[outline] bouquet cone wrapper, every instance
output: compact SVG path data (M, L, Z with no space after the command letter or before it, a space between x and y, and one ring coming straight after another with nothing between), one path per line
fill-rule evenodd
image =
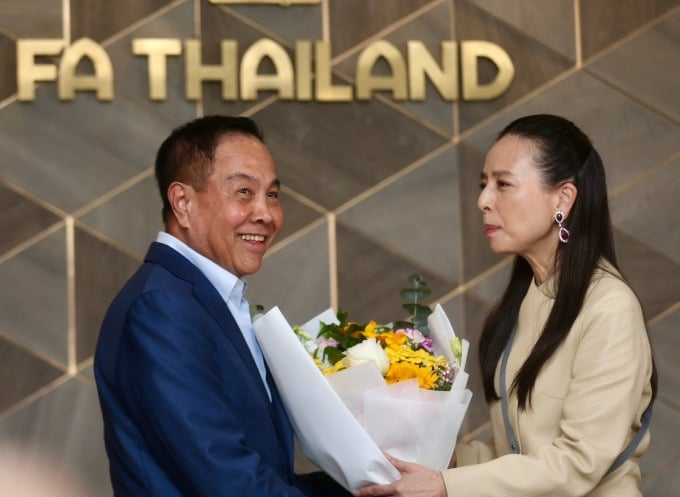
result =
M368 484L388 484L400 478L399 471L386 459L384 452L401 459L441 470L447 467L454 451L457 437L472 396L466 387L468 375L463 371L469 344L463 339L463 358L451 391L433 391L419 388L416 379L387 385L375 364L369 362L351 367L328 376L322 374L279 309L275 307L254 321L254 330L270 371L280 393L303 454L349 491L353 492ZM449 343L455 335L445 312L438 304L428 320L436 355L443 355L452 363L457 362ZM306 323L303 328L314 337L318 333L320 323L337 322L334 311L329 309Z

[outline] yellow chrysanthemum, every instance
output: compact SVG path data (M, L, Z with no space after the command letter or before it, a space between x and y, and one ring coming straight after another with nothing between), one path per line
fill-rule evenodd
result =
M362 333L362 335L366 337L367 338L377 338L378 334L376 333L376 329L378 325L379 324L375 321L370 321L366 326Z
M439 379L437 374L428 368L418 368L418 379L420 387L426 389L434 389Z
M388 384L394 383L414 378L418 378L419 373L416 365L406 362L395 362L391 364L390 368L385 376L385 379Z
M344 369L346 369L347 366L344 360L341 360L336 362L333 366L327 367L321 366L322 373L325 375L329 375L335 373Z
M407 335L401 334L397 334L393 332L383 333L384 338L384 342L386 346L392 348L396 347L400 347L406 343L408 339Z

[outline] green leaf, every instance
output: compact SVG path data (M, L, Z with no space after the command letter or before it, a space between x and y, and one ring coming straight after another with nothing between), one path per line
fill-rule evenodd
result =
M417 289L411 288L405 288L400 291L400 294L404 300L411 303L415 303L423 300L431 294L431 290L428 288L421 288Z
M255 316L262 314L264 314L264 306L263 306L259 304L251 304L249 307L249 312L252 320Z
M398 320L400 321L394 321L393 325L395 329L405 329L414 328L414 323L411 321Z
M428 286L424 279L419 275L415 274L411 274L408 278L409 285L413 288L417 289L420 288L427 288Z
M324 356L331 364L335 365L336 363L344 358L344 354L337 349L333 347L326 347L324 350Z

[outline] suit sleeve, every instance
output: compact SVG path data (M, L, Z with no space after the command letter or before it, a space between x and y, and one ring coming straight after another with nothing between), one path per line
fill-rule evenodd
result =
M636 425L644 390L649 381L651 355L639 303L627 288L616 287L600 293L596 301L583 316L582 326L571 331L579 334L579 341L569 375L565 380L570 382L559 423L559 436L550 444L546 444L527 454L509 454L485 463L447 470L443 472L448 495L459 497L505 495L574 497L588 494L600 481L609 467L631 438L631 426Z
M177 294L163 291L148 293L139 298L129 310L119 358L119 383L128 408L137 426L145 428L145 437L153 457L174 480L184 495L203 497L235 496L244 497L304 497L298 489L284 481L246 442L243 430L234 414L235 407L224 393L225 386L219 361L224 360L216 351L214 340L205 330L216 325L198 302L189 303ZM241 382L237 373L228 381Z

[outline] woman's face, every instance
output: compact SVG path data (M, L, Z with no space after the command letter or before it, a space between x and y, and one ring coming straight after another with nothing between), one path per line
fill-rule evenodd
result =
M535 261L546 264L552 263L558 243L556 228L553 217L559 205L557 189L551 190L544 185L537 169L533 164L534 145L531 140L510 135L505 135L488 151L481 176L481 192L478 199L478 207L482 211L485 231L492 250L500 254L516 254L524 257L531 263Z

